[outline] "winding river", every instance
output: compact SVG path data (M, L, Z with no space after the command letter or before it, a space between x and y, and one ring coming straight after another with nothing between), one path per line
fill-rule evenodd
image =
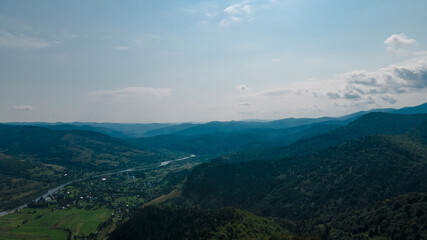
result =
M168 165L168 164L173 162L185 160L196 157L197 156L192 154L189 156L173 160L165 161L160 163L160 165L155 164L146 166L137 167L121 170L113 171L101 174L95 175L74 180L65 183L50 189L44 194L33 200L37 201L41 198L46 198L46 197L62 188L75 182L82 181L87 179L100 177L112 175L121 173L137 171L148 170L147 169L159 167ZM7 215L16 211L24 208L27 207L27 203L17 207L13 209L1 212L0 213L0 217L3 216Z

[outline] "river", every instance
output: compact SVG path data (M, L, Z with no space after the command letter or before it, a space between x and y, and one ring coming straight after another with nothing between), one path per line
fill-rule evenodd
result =
M40 196L33 200L35 201L39 200L41 198L45 198L51 194L68 185L78 181L82 181L87 179L100 177L112 175L120 173L138 171L146 170L150 168L159 167L167 165L172 162L180 161L196 157L197 156L192 154L189 156L173 160L161 162L160 165L152 165L136 167L122 170L113 171L101 174L95 175L74 180L65 183L50 189L44 194ZM12 213L16 211L24 208L27 207L27 203L13 209L1 212L0 213L0 217Z

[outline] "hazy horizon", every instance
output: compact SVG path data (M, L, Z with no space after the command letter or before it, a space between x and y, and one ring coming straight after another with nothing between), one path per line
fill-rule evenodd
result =
M235 119L221 121L222 120L200 121L195 121L173 122L100 122L95 122L73 121L68 122L58 121L54 122L42 121L27 121L5 122L0 122L1 123L5 124L12 123L20 123L24 124L28 123L29 124L36 123L57 124L55 123L62 124L88 123L107 124L182 124L186 123L197 124L203 124L211 122L219 121L221 122L234 121L258 122L266 122L280 120L285 119L289 119L287 118L281 118L277 119L249 119L233 120ZM342 117L353 114L353 113L364 112L362 111L358 111L356 112L352 112L348 114L333 116L326 116L312 117L315 118L337 118ZM414 106L407 106L401 108L413 107L420 106L418 105ZM365 111L376 110L382 110L380 109L369 109ZM307 117L300 117L301 119L305 118L309 118ZM402 109L400 108L390 108L393 109ZM426 104L427 102L426 102L419 105ZM288 117L291 118L295 118L293 117Z
M251 0L229 1L129 1L125 3L117 1L22 1L0 0L0 122L75 122L166 123L199 122L255 119L266 120L307 117L340 116L359 111L382 108L399 108L427 103L427 62L426 1L417 0L403 1L341 1Z

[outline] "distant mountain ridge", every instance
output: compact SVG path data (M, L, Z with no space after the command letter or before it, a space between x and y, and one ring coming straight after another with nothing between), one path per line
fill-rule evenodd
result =
M339 124L344 125L353 120L369 112L382 112L406 114L427 113L427 102L421 105L396 109L389 108L381 109L374 109L366 111L362 111L350 114L340 117L301 118L290 118L268 121L262 120L256 121L226 121L224 122L216 121L205 123L182 123L180 124L170 123L105 123L87 122L55 123L33 122L24 122L4 123L11 125L26 125L46 127L53 129L65 130L65 128L73 128L69 125L75 126L75 129L95 131L115 137L126 139L144 137L151 137L161 135L166 135L170 134L177 135L192 136L216 133L226 133L237 132L248 129L281 129L313 124L317 123L332 124Z
M141 123L107 123L85 122L72 122L68 123L58 122L54 123L40 122L13 122L4 124L12 125L36 126L49 128L55 130L82 130L93 131L108 135L114 137L125 139L134 138L145 136L145 132L155 129L162 128L170 126L175 124L167 123L149 123L145 124Z
M291 128L281 129L246 129L236 132L225 133L221 132L217 132L192 136L168 134L169 135L162 135L146 138L139 138L134 140L135 144L139 145L148 149L168 149L178 151L188 152L201 155L207 154L213 157L245 150L287 145L297 140L313 136L327 132L340 127L342 125L334 124L329 124L317 123L319 124L304 125Z
M304 118L288 118L279 120L254 122L252 121L227 121L223 122L215 121L202 124L183 124L170 126L149 131L144 134L147 136L154 136L164 134L172 134L177 135L192 136L204 134L219 133L225 133L236 132L248 129L280 129L296 127L303 125L308 125L317 123L334 124L346 124L359 117L371 112L386 112L404 114L427 113L427 103L425 103L420 105L412 107L407 107L400 109L384 108L386 109L374 109L367 111L362 111L339 117Z
M289 145L262 149L251 150L244 152L238 152L222 157L228 161L244 161L260 159L267 160L271 160L294 156L311 154L326 148L351 140L366 136L377 134L388 134L390 135L401 134L422 123L427 120L427 114L401 114L378 112L370 112L344 126L340 127L328 132L311 137L299 140Z

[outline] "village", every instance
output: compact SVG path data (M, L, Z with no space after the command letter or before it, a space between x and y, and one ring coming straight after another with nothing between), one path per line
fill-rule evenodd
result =
M121 172L113 175L92 177L81 181L77 181L58 190L47 196L28 203L27 211L34 209L32 212L37 215L37 208L41 210L45 209L52 213L58 212L59 214L74 211L93 212L100 211L107 212L108 216L98 224L96 231L88 235L80 234L73 239L95 239L99 232L107 230L127 219L145 204L161 195L168 193L177 182L183 180L183 176L182 172L187 170L178 171L179 175L171 171L172 169L176 170L176 166L169 165L154 169L143 171ZM39 215L34 219L37 220L43 216ZM23 225L28 222L22 222Z

